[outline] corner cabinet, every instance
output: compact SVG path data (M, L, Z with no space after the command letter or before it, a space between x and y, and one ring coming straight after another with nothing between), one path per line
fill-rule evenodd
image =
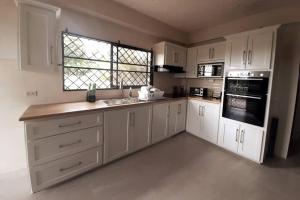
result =
M186 100L179 100L181 101L176 101L169 103L158 103L153 105L152 130L152 143L156 143L185 130L186 124Z
M167 65L172 66L182 67L185 69L187 57L187 50L185 47L177 45L172 43L166 42L161 42L159 43L154 45L153 47L154 61L154 65L159 66Z
M261 153L264 135L264 131L263 128L257 127L250 125L233 121L232 120L222 119L220 125L218 141L218 145L228 150L238 154L244 157L259 163L261 162Z
M271 68L274 55L276 33L278 26L271 26L273 27L268 27L260 29L239 34L226 37L227 40L226 45L226 68L231 69L241 69L258 70L262 69L263 70L267 70Z
M189 100L188 102L187 117L186 128L187 132L188 132L196 136L215 144L217 144L218 130L219 120L220 104L206 102L198 100Z
M19 65L21 70L32 70L37 71L50 69L57 64L57 20L59 16L60 12L60 8L55 7L47 4L32 1L24 2L20 1L18 4L18 12L19 14L18 19L19 27L18 25L19 49Z
M120 109L104 112L104 163L107 163L124 156L129 153L136 151L149 145L150 144L151 122L152 106L142 106L129 109Z

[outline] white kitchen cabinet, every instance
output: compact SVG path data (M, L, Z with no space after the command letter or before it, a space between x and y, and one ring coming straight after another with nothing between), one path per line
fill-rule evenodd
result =
M179 101L175 103L177 108L176 107L177 112L176 125L175 132L178 133L179 133L186 130L186 123L187 107L187 102L186 100L182 100L180 101Z
M129 146L128 142L129 138L129 134L127 129L128 123L128 110L126 109L122 109L118 110L108 111L104 113L104 163L107 163L111 161L121 157L129 153Z
M172 43L166 42L161 42L159 43L154 45L153 47L154 61L154 65L160 66L167 65L181 67L185 70L186 63L187 57L187 50L186 48Z
M188 100L187 113L186 128L187 132L188 132L196 136L200 137L200 131L201 125L199 124L203 121L200 120L202 119L201 117L200 106L201 106L199 101L195 100Z
M197 76L197 47L191 47L193 48L188 48L187 52L187 56L186 73L186 77L189 78L196 78Z
M238 151L239 154L245 157L255 161L260 161L261 151L262 147L263 135L264 133L262 129L260 128L255 128L251 126L243 125L242 125L240 129L240 135Z
M218 144L222 147L228 150L238 154L244 157L257 162L261 162L261 155L262 145L264 133L263 129L261 127L257 127L238 122L232 120L222 119L220 124Z
M240 124L237 122L221 120L220 125L219 131L219 135L218 144L224 148L235 153L236 153L238 149L239 137Z
M187 120L186 124L187 122L186 128L188 132L192 134L208 141L215 144L217 143L218 130L219 120L219 115L220 105L218 104L212 103L196 100L189 100L188 103Z
M185 130L186 114L186 100L180 100L182 101L177 101L170 103L169 108L169 112L168 129L168 136L171 136L181 132Z
M210 62L219 62L224 61L225 57L225 43L223 42L218 42L220 43L209 44L211 45L198 46L197 51L197 64L201 63Z
M248 54L247 60L246 69L269 69L271 65L271 61L273 40L273 35L274 35L273 31L259 31L257 32L253 32L253 33L249 35L248 44Z
M169 109L169 103L161 103L157 104L154 104L153 107L152 126L152 143L154 143L162 140L166 138L167 138L168 134Z
M151 141L151 127L152 107L150 106L143 106L141 107L131 108L129 111L128 115L129 119L128 127L129 135L129 148L130 152L136 151L149 145Z
M37 2L37 3L18 3L19 9L19 61L20 69L25 70L46 70L50 69L57 64L56 58L57 52L56 38L57 32L56 24L57 18L60 12L59 8L42 3Z
M226 56L229 58L226 58L227 64L226 62L226 67L230 69L238 69L261 70L267 70L271 68L272 55L274 55L273 48L275 41L275 32L278 26L274 26L272 27L268 27L231 36L228 36L227 39Z

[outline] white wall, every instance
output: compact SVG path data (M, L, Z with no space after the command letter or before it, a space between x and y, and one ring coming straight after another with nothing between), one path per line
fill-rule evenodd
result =
M23 125L18 119L28 106L34 104L40 104L57 102L82 101L85 99L85 92L62 92L62 76L61 67L52 73L20 72L17 65L17 9L12 1L4 1L0 3L0 139L0 173L21 169L26 167L25 147ZM150 49L153 44L161 40L161 38L154 37L110 22L78 13L67 9L63 9L60 25L59 25L61 31L67 27L69 31L101 39L113 41L119 40L123 43L132 45L143 48ZM100 98L118 97L121 91L113 90L106 90L104 91L99 91L97 95ZM38 90L38 97L26 97L26 91L31 91ZM161 80L158 84L164 85L164 76L157 75L157 79ZM164 89L171 91L171 84L168 78L168 87ZM59 49L59 56L61 51Z
M297 92L297 88L299 71L300 57L300 23L294 23L281 26L278 31L277 44L275 59L275 71L274 75L272 96L271 103L270 116L277 117L279 118L279 122L278 126L277 137L275 147L275 154L280 157L285 158L287 157L289 145L293 122L294 114Z
M268 26L280 24L283 24L300 21L300 2L292 6L284 7L268 11L238 19L231 22L203 29L190 33L188 39L189 43L191 44L207 40L223 37L227 35L259 28L264 26Z

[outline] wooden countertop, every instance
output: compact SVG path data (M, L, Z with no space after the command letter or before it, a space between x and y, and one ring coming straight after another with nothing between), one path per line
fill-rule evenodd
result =
M99 100L93 103L85 102L59 103L55 104L33 105L27 108L26 110L20 118L19 121L24 121L49 117L60 116L75 113L81 113L100 110L103 111L103 110L124 108L131 107L148 104L158 103L168 101L175 101L183 99L187 99L187 97L182 97L178 98L167 98L159 100L147 101L140 101L135 103L118 105L107 105L104 100ZM193 99L215 103L220 103L220 100L212 99L207 99L199 97L188 97L189 99Z

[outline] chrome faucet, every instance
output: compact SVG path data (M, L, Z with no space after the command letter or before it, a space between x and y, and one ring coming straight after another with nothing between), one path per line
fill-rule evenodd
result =
M119 84L119 88L121 91L121 98L124 98L124 90L123 81L123 77L121 77L120 80Z

